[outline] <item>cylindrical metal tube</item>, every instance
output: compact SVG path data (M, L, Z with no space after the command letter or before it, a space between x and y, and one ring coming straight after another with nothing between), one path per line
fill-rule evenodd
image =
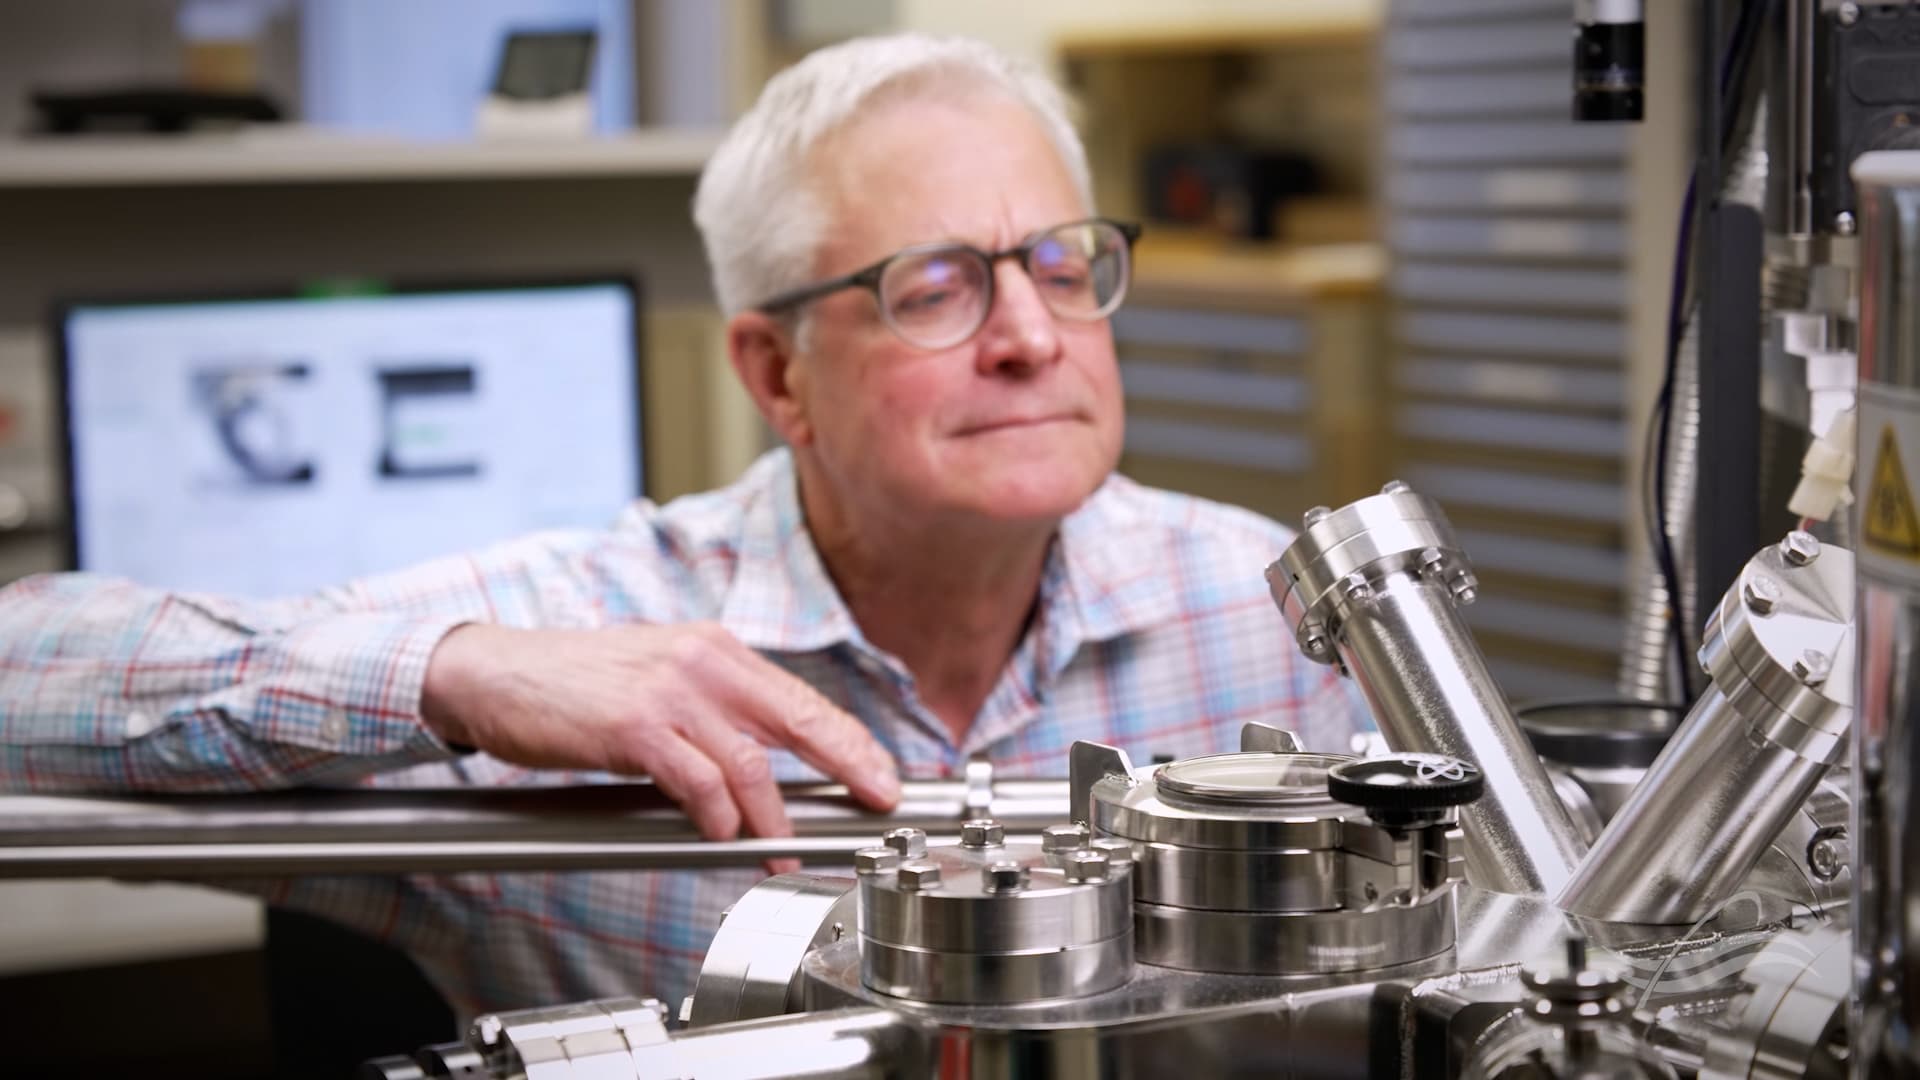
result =
M1920 151L1863 154L1852 167L1861 206L1861 264L1858 455L1859 622L1858 627L1860 722L1856 725L1853 758L1857 789L1850 831L1854 857L1855 1000L1851 1063L1854 1077L1920 1073L1920 948L1920 906L1920 800L1913 786L1920 777L1920 563L1911 540L1920 454L1920 248Z
M977 774L972 781L906 781L897 811L882 815L859 808L841 785L782 785L796 836L706 842L674 803L651 784L632 784L542 789L309 791L237 796L0 796L0 878L131 876L221 877L283 874L749 867L784 856L842 866L889 827L913 826L937 835L956 833L963 820L991 813L1012 833L1029 835L1067 818L1068 798L1065 780L994 780L983 783Z
M937 1039L928 1029L900 1011L878 1008L859 1008L739 1022L677 1032L667 1041L633 1051L631 1061L636 1079L694 1077L739 1080L796 1077L811 1080L882 1080L886 1078L931 1075Z
M1300 537L1267 572L1272 591L1309 658L1338 664L1357 679L1391 748L1462 758L1478 766L1486 778L1486 794L1461 812L1469 883L1492 891L1553 896L1566 883L1585 851L1579 834L1516 720L1456 606L1472 600L1477 584L1439 505L1394 482L1378 495L1334 511L1311 511Z
M1843 753L1852 716L1852 556L1842 548L1822 547L1806 533L1795 533L1750 561L1709 621L1701 656L1714 682L1602 835L1558 901L1569 912L1607 921L1662 924L1692 924L1734 893Z

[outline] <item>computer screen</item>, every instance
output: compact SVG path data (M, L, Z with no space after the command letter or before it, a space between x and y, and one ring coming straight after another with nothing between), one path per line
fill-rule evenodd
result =
M636 290L630 281L396 292L339 297L70 304L58 316L73 565L160 587L261 597L295 594L546 528L606 526L643 488Z

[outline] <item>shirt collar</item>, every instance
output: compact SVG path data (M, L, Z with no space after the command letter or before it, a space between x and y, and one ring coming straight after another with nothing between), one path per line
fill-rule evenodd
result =
M1082 643L1112 640L1177 618L1180 606L1174 580L1174 536L1170 524L1145 513L1132 482L1112 476L1083 505L1064 520L1043 569L1039 607L1042 634L1039 666L1047 678L1060 673ZM745 501L734 577L718 618L721 624L749 647L772 652L810 652L846 642L865 647L865 641L828 574L804 522L791 455L784 449L770 454L754 471L766 470Z

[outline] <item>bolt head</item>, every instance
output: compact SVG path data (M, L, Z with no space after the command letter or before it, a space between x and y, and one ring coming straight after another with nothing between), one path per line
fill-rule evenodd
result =
M941 872L938 865L930 862L914 862L901 865L897 873L897 883L902 890L919 891L933 888L939 885L941 878Z
M1772 613L1783 595L1779 583L1767 576L1755 575L1747 580L1743 588L1743 599L1748 609L1758 615L1767 615Z
M1323 624L1314 622L1302 624L1297 631L1296 639L1303 652L1312 657L1323 657L1329 654L1332 646Z
M1477 600L1477 578L1469 572L1461 571L1455 575L1450 584L1451 594L1456 603L1463 606L1470 605Z
M1844 838L1826 838L1815 841L1808 849L1809 867L1816 878L1822 881L1830 881L1837 877L1846 866L1848 855Z
M1842 236L1853 236L1857 230L1857 222L1855 216L1850 212L1842 211L1835 215L1834 226L1835 232Z
M1343 579L1340 587L1348 600L1357 604L1368 604L1373 598L1373 590L1371 584L1363 573L1355 572Z
M1303 517L1304 526L1310 528L1318 524L1330 515L1332 511L1330 507L1322 505L1313 507L1306 511Z
M1832 670L1832 658L1828 654L1810 648L1794 661L1792 668L1793 675L1804 684L1812 688L1817 688L1826 682Z
M1817 538L1807 532L1796 530L1787 534L1779 546L1782 557L1789 564L1795 566L1806 566L1813 562L1821 553L1821 546Z
M904 859L917 858L925 854L927 837L924 831L917 828L901 827L889 830L883 836L883 845L896 852Z
M504 1025L498 1016L489 1014L478 1017L473 1023L472 1032L474 1039L483 1047L493 1047L498 1045L504 1035Z
M1384 495L1393 495L1411 493L1411 487L1398 479L1388 481L1379 492Z
M1042 831L1042 850L1048 852L1071 851L1085 846L1090 832L1086 825L1078 823L1049 825Z
M1004 844L1004 828L997 820L983 818L966 821L962 824L961 835L961 846L969 848L982 848L1000 846Z
M1110 867L1117 867L1131 864L1134 860L1133 846L1129 841L1115 837L1101 837L1091 841L1088 846L1106 854Z
M857 850L854 855L854 866L857 874L863 876L881 873L897 869L902 859L901 853L890 847L873 847Z
M1029 872L1027 867L1019 863L1010 861L998 861L990 864L982 869L982 882L986 891L995 894L1002 894L1019 892L1027 886L1029 879Z
M1426 547L1418 554L1418 564L1425 573L1438 573L1444 570L1446 561L1444 553L1436 547Z
M1107 880L1111 872L1110 860L1106 852L1095 848L1084 848L1067 854L1063 861L1067 880L1072 883L1087 883Z

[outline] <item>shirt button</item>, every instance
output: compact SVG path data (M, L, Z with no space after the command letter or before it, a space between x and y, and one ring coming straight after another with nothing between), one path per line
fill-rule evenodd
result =
M339 742L345 739L347 725L347 719L344 713L332 712L327 715L321 726L321 734L323 738L331 742Z

